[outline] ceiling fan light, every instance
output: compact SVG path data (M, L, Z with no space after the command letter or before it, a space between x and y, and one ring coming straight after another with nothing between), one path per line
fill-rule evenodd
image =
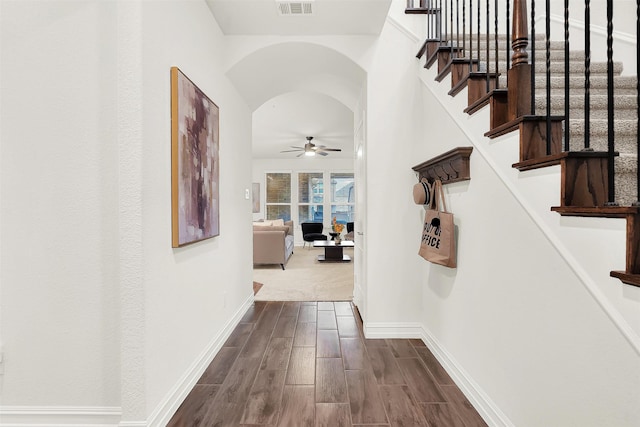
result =
M310 150L306 151L305 151L304 155L310 157L315 156L316 153L314 151Z

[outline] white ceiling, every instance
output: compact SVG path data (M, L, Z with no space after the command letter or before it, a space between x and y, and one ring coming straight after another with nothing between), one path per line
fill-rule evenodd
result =
M353 114L351 110L330 96L315 93L303 92L298 91L280 95L266 102L254 112L253 117L254 158L284 158L297 159L298 152L279 153L283 150L290 150L292 146L301 147L305 145L307 135L314 137L312 142L317 145L324 145L330 148L340 148L343 152L330 152L327 158L353 158ZM300 159L305 160L303 155Z
M379 34L385 21L391 0L312 0L288 1L282 2L274 0L206 0L224 34L229 35L373 35ZM312 12L308 15L281 15L279 11L279 3L310 3Z
M310 3L311 15L279 14L280 0L205 0L224 35L279 35L290 36L287 40L258 50L240 60L228 70L227 75L254 113L253 118L253 157L304 161L304 156L297 158L297 153L279 153L291 146L304 146L306 136L313 136L316 145L341 148L343 152L333 152L321 159L340 158L353 158L353 109L366 81L366 72L351 59L329 48L300 40L296 36L380 35L392 0L306 0L283 3Z

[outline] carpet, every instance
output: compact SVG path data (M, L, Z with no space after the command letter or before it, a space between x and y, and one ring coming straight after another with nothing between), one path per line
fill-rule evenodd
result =
M354 283L353 262L344 263L318 262L317 255L325 253L322 248L309 248L296 247L294 253L290 258L283 271L280 265L255 265L253 271L253 280L263 285L255 296L255 301L352 301ZM353 248L345 248L344 253L353 259Z

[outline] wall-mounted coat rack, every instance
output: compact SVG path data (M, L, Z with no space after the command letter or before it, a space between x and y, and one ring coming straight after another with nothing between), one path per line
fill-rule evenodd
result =
M473 147L458 147L417 165L412 168L418 175L418 180L425 178L431 182L438 179L445 184L466 180L470 180L470 157Z

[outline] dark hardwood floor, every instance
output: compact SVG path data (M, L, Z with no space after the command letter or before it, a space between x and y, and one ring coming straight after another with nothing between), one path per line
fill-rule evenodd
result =
M289 426L293 427L388 426L470 427L487 426L482 419L421 340L393 339L364 339L360 319L349 302L256 302L246 314L171 420L169 427L218 426Z

